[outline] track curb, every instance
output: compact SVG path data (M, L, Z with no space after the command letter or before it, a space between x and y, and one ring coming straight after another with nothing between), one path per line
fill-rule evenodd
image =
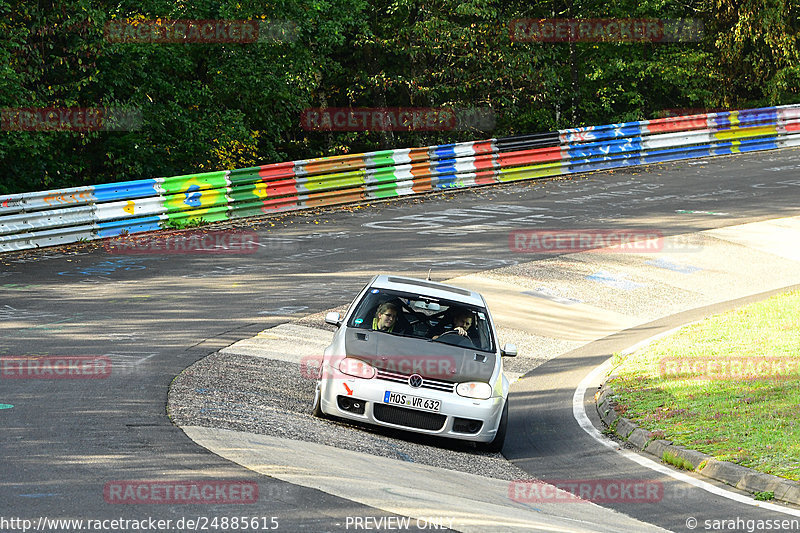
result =
M750 493L772 492L774 500L800 505L800 483L777 476L760 472L731 462L717 460L712 456L674 444L670 441L659 439L651 432L640 427L630 420L617 414L613 388L609 383L615 376L609 376L595 395L596 410L605 426L618 437L632 445L635 449L655 457L663 463L673 464L665 459L666 455L679 459L685 465L692 465L690 471Z

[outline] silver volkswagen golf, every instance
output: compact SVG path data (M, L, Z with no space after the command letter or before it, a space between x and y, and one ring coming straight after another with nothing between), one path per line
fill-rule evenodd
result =
M511 344L498 348L496 329L483 297L476 292L432 281L380 274L374 277L361 291L350 306L344 318L334 311L326 316L326 322L338 328L320 366L313 406L313 415L323 417L327 415L421 433L476 442L481 449L498 452L502 449L507 429L509 382L503 372L502 356L516 356L516 347Z

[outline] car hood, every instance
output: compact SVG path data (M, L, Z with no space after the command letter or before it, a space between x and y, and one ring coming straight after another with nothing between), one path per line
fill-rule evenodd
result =
M405 337L369 330L348 328L345 332L345 352L347 356L353 356L368 362L379 369L410 375L415 373L427 378L453 382L476 381L489 382L494 371L496 354L482 351L472 348L466 348L418 338Z

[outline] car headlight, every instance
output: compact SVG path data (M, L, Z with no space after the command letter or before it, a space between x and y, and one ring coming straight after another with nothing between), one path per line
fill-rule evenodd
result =
M374 367L368 363L362 360L354 358L346 357L340 361L339 366L338 364L339 371L347 375L364 379L370 379L374 377L376 373L376 371Z
M476 399L489 399L492 395L492 388L488 383L478 382L465 382L457 385L456 390L457 394L464 397Z

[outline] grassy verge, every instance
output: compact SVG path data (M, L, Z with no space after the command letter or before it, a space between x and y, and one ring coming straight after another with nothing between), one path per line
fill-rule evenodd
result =
M664 438L710 455L764 472L800 481L800 291L795 291L710 318L682 329L677 333L655 342L641 351L625 357L615 354L613 374L620 376L612 382L621 414L647 430L663 432Z

